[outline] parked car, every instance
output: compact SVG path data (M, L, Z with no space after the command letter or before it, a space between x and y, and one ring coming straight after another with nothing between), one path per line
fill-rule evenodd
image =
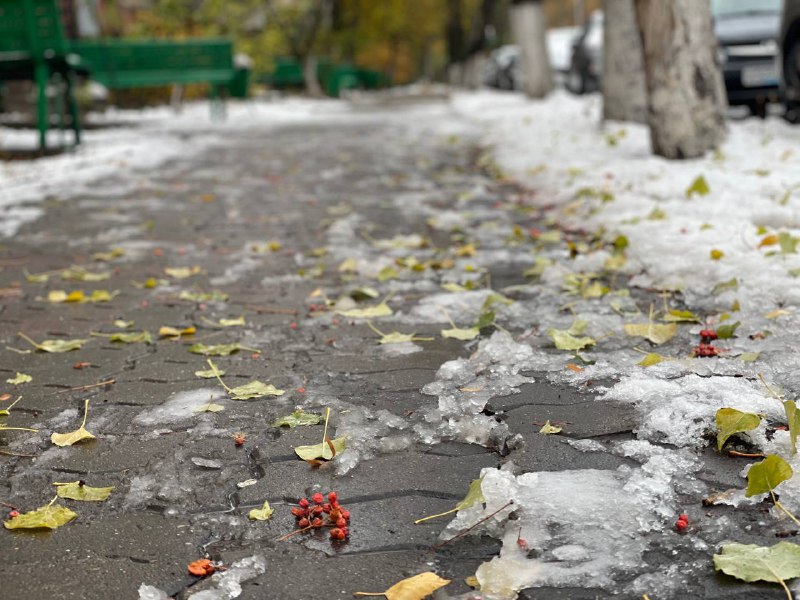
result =
M753 114L765 116L767 103L780 101L780 78L778 64L778 46L783 0L712 0L715 33L719 43L720 56L729 104L747 106Z
M572 41L572 53L566 81L566 88L574 94L583 94L597 91L601 89L603 65L603 43L604 19L602 11L596 10L591 13L584 26Z
M778 39L780 28L782 0L713 0L712 7L715 34L719 44L719 51L729 104L746 106L755 114L765 115L766 103L780 100L778 61ZM601 11L594 11L581 34L575 40L567 86L570 91L579 94L600 90L602 83L603 42L603 17ZM787 0L787 6L799 4L800 0Z
M800 0L785 0L779 45L782 59L782 84L786 105L786 118L792 122L796 123L800 122Z

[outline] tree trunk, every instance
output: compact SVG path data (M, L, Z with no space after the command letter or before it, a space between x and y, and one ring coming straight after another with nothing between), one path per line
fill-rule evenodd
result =
M521 70L524 80L524 89L527 95L533 98L543 98L553 89L553 80L549 61L545 35L546 31L545 17L543 3L539 0L518 0L513 3L510 13L511 19L511 26L514 38L521 51Z
M604 0L603 82L602 87L603 95L604 119L622 121L647 122L647 97L642 49L642 42L637 23L633 0Z
M303 71L306 87L306 93L313 97L320 97L324 94L317 76L317 61L316 57L308 55L303 60Z
M725 137L726 94L716 52L716 39L713 32L709 0L635 0L636 13L643 44L646 80L649 102L648 120L654 154L674 159L699 157L719 144Z

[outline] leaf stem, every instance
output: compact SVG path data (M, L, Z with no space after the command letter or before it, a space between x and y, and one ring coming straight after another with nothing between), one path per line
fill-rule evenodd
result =
M800 526L800 521L787 509L779 502L775 496L774 492L771 489L770 492L774 505L786 514L796 525Z
M323 439L320 445L322 448L322 454L324 458L324 446L326 442L327 436L327 432L328 424L330 413L330 407L326 407L326 416L324 428Z
M367 324L370 329L377 334L383 338L384 336L385 338L385 334L376 328L371 322L372 321L367 321Z
M445 512L424 517L414 521L414 524L418 524L426 521L432 519L448 515L458 511L459 509L456 507Z
M33 346L38 349L41 349L41 345L37 343L32 339L22 332L21 331L17 333L21 338L29 343Z
M0 432L12 430L21 431L37 432L40 430L36 429L25 428L15 427L0 427Z
M208 363L214 375L218 380L219 382L228 393L232 393L232 389L227 386L222 380L218 369L211 359L207 359L207 363Z
M470 531L479 525L489 520L503 510L514 504L513 500L510 501L487 516L481 519L471 526L449 539L436 545L431 549L436 550L451 542L465 535Z
M84 428L88 417L89 398L88 400L88 397L85 401L85 405L83 421L81 427L82 428Z

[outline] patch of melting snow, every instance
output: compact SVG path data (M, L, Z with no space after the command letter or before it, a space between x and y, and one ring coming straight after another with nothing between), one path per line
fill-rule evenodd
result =
M202 388L194 390L176 393L162 405L146 409L139 413L133 420L136 425L149 426L174 423L193 418L202 417L203 413L196 413L193 409L197 406L221 400L227 397L224 391L214 388Z

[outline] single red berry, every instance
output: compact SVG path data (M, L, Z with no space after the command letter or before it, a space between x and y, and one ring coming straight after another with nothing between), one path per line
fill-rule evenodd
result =
M342 528L340 528L345 537L349 536L349 529L346 527Z
M298 324L295 322L291 322L290 324L290 328L293 330L295 330L298 328Z
M307 528L310 524L310 522L308 518L302 518L297 522L298 527L303 528Z
M340 528L346 528L347 524L347 522L344 518L340 518L336 520L336 526Z
M330 492L328 495L328 499L331 504L336 503L337 501L338 496L337 496L336 492Z
M324 513L330 513L332 509L331 504L329 503L325 503L322 505Z
M334 540L344 540L346 536L346 534L339 528L333 528L330 532L330 537Z
M295 390L299 393L305 393L305 391L306 391L304 387L300 387Z
M320 493L316 493L312 496L312 500L315 504L320 505L324 502L324 496Z
M308 508L310 504L308 499L307 498L303 498L298 501L299 506L303 508Z
M8 517L11 519L18 517L20 515L19 511L15 510L13 510L8 513Z
M343 518L349 521L350 519L350 511L348 510L342 510L342 512L341 513Z
M322 527L324 521L320 518L314 518L311 522L311 526L314 528L318 528Z
M526 551L529 549L527 541L521 538L517 538L517 544L520 549L524 551Z
M303 517L307 517L308 515L308 510L302 508L294 507L290 510L294 516L299 519Z
M322 506L316 505L318 506L314 506L311 510L311 512L314 516L318 516L321 517L324 511Z
M718 335L716 331L712 329L704 329L699 332L699 335L703 338L710 339L708 340L713 340L718 338Z

